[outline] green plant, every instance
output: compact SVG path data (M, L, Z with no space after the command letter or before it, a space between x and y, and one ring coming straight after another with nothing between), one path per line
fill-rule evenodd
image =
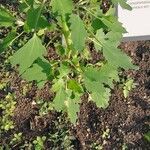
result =
M122 146L122 150L127 150L128 148L127 144L125 142Z
M44 102L43 100L39 100L39 99L34 103L38 105L40 109L39 110L39 114L40 116L44 116L44 115L48 114L49 111L53 110L53 108L51 102Z
M15 144L21 142L22 138L22 133L15 133L13 138L11 139L10 144Z
M103 145L102 147L99 143L98 145L96 142L94 144L93 142L90 148L93 150L103 150Z
M55 128L55 130L50 132L48 135L47 142L48 140L51 144L52 142L52 148L53 146L52 150L62 149L67 150L74 150L74 146L73 141L75 141L75 137L73 135L69 130L67 126L68 123L66 119L65 121L66 117L63 115L65 114L63 114L59 116L58 121L53 122L55 123L56 130Z
M144 133L144 137L149 143L150 141L150 131L148 131L145 135Z
M129 94L129 93L132 89L136 87L136 83L135 85L134 80L129 78L124 84L123 89L123 93L125 98L127 98Z
M0 81L0 91L3 90L5 91L7 89L7 85L9 80L8 81L9 77L9 72L1 72L0 75L1 80Z
M3 19L0 20L0 26L13 26L11 33L4 40L2 44L4 48L13 43L17 39L22 36L27 36L31 37L26 44L15 53L10 59L11 64L15 66L19 64L18 70L21 77L29 81L35 80L40 88L49 80L53 83L52 89L56 94L52 104L55 109L59 111L67 111L69 117L72 123L76 123L77 116L77 112L79 112L79 108L80 98L84 93L88 93L89 99L95 102L98 107L107 108L111 90L113 87L113 81L119 81L118 72L119 68L128 69L137 69L137 67L132 64L130 58L118 48L118 46L122 38L122 34L126 32L121 23L119 23L115 14L115 9L111 6L107 13L103 14L103 11L99 8L102 1L96 0L53 0L49 1L43 0L44 1L36 0L21 0L19 9L20 15L25 12L27 17L18 17L16 18L5 9L1 7L0 12ZM93 43L93 47L97 52L101 51L106 59L95 64L89 63L90 56L88 51L89 49L88 44ZM51 44L61 59L48 61L44 56L46 55L46 49ZM130 10L132 8L123 0L112 0L113 4L120 4L121 6ZM56 34L49 41L48 43L44 43L45 33L47 31ZM21 25L25 31L14 35L18 35L14 39L13 32L17 31L16 26L18 29ZM50 17L46 18L44 13L50 14Z
M107 127L105 131L103 131L102 138L105 139L110 137L110 129L108 128Z
M24 141L23 145L22 145L18 148L21 150L27 149L29 150L33 149L33 144L32 143L28 141Z
M7 131L14 128L14 124L11 118L13 115L16 103L14 99L14 96L10 93L7 94L9 95L6 95L5 99L1 100L0 101L0 108L2 111L2 116L0 116L0 121L1 119L0 126L0 132L3 131Z
M37 136L36 140L33 141L34 147L35 150L43 150L44 148L44 143L46 139L46 137L44 136L41 137Z
M6 87L6 83L0 83L0 90L4 89Z

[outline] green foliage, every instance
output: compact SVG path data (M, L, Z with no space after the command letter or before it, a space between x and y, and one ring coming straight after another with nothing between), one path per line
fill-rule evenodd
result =
M91 92L91 100L95 101L98 107L106 108L108 105L109 98L110 94L110 89L104 87L104 85L99 83L99 82L94 81L90 81L90 80L86 78L85 81L85 86L88 91Z
M40 116L43 116L49 113L49 111L53 110L53 106L52 106L51 102L44 102L44 100L41 100L37 99L36 102L33 103L38 104L39 108L40 108L39 113Z
M11 118L13 115L15 107L16 101L15 103L14 97L13 95L9 93L10 94L6 95L5 99L1 100L0 101L0 109L2 112L2 116L0 116L0 121L1 119L0 126L0 132L3 131L7 131L14 128L14 124Z
M13 16L9 11L4 8L0 6L0 26L6 27L13 26L14 22L15 22L15 18Z
M71 26L70 28L71 32L71 36L73 44L75 49L81 51L85 48L85 42L87 34L86 30L85 29L84 23L78 15L71 14L73 15L70 16L70 22Z
M42 14L41 16L42 12L41 13L42 9L43 6L39 6L38 8L30 8L27 13L27 17L26 24L25 24L27 29L30 31L35 30L46 28L49 24L46 19Z
M60 115L62 116L59 116L59 120L53 123L55 123L56 130L49 133L48 136L47 140L52 143L53 143L53 147L52 150L60 149L69 150L73 150L75 149L73 143L73 142L75 139L75 138L72 134L67 127L67 123L68 123L65 119L64 115Z
M110 136L110 129L108 128L107 127L105 131L103 131L102 138L105 139L109 138Z
M60 111L58 110L63 110L65 103L67 95L65 92L64 88L63 87L58 90L54 99L54 105L56 109L56 110Z
M11 140L10 144L15 144L21 142L22 138L22 133L15 133L13 138Z
M128 150L128 147L126 143L125 142L122 146L122 150Z
M112 0L113 3L117 5L119 3L121 6L122 7L129 10L132 10L132 7L126 3L128 1L126 0Z
M123 89L123 93L125 98L127 98L129 94L129 93L132 89L136 87L136 84L135 84L133 79L128 79L124 84Z
M148 132L145 134L144 133L144 138L149 142L150 142L150 131Z
M51 70L51 68L48 62L48 61L43 58L41 59L42 58L38 58L34 64L22 74L22 77L29 81L31 81L36 80L39 87L42 87L45 83L46 82Z
M19 64L19 70L20 74L23 74L28 68L32 66L33 62L39 58L40 58L46 53L46 49L45 48L42 44L40 39L36 36L38 35L34 35L20 50L15 53L11 59L11 62L14 67L17 64Z
M46 139L46 137L45 136L39 137L41 136L37 136L37 138L33 141L34 147L35 150L43 150L44 148L44 143Z
M64 1L60 0L52 0L51 3L53 13L58 13L58 15L63 16L65 16L67 14L71 14L73 9L73 4L72 0L62 0Z
M96 49L101 50L101 48L105 57L108 62L109 63L114 66L118 68L119 67L126 69L137 69L137 67L133 65L131 61L132 61L131 58L130 58L118 48L115 46L118 46L118 42L121 36L121 33L117 33L117 35L113 34L115 33L110 32L105 35L104 34L102 31L103 30L98 30L96 35L97 39L96 43L95 41L93 41L97 44ZM102 37L104 38L101 38Z
M108 105L109 98L110 94L110 90L109 88L105 88L104 84L110 86L110 88L113 88L113 81L114 81L118 82L119 80L118 73L116 69L112 66L109 64L105 64L105 65L100 68L102 69L99 69L91 67L86 68L85 73L85 85L87 89L87 90L91 92L91 97L96 103L98 107L106 108Z
M92 150L103 150L103 146L101 146L101 145L96 143L92 143L90 147Z
M132 60L117 47L122 39L122 34L126 32L126 31L115 15L115 8L111 7L104 15L99 6L101 1L94 0L89 2L88 0L74 2L73 0L51 0L50 2L45 0L41 1L25 0L27 1L22 0L20 3L20 13L26 13L26 17L20 21L26 34L23 36L33 35L31 39L22 47L11 57L10 61L13 66L19 65L18 68L20 75L25 79L29 81L34 80L40 88L45 84L47 80L50 80L52 84L52 89L55 94L54 100L50 105L58 111L66 111L71 122L75 124L77 119L77 113L79 112L80 98L84 93L88 93L89 97L88 99L96 103L98 107L105 108L108 106L112 88L114 81L119 82L118 72L120 68L129 69L137 69L137 67L132 64ZM95 64L89 62L90 59L88 43L93 44L96 51L101 51L105 59L106 60L98 62ZM46 55L46 49L44 45L50 46L49 42L54 44L54 49L59 56L59 60L46 59L44 56ZM45 43L45 31L56 34L48 43ZM130 9L125 0L113 0L114 5L119 3L122 7ZM4 40L3 50L14 39L8 36L8 40ZM46 18L44 14L50 14L50 17ZM9 16L5 11L4 17ZM18 23L14 28L17 29L19 25ZM14 20L11 20L10 24L13 24ZM9 18L15 18L13 15ZM47 108L49 104L45 104Z
M15 39L16 35L16 32L15 31L11 31L2 41L1 43L0 41L0 53L4 51L10 44L11 46L11 42Z

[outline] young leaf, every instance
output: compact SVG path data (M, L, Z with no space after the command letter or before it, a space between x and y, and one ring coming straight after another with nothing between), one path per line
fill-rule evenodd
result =
M74 94L73 98L72 95L72 90L68 90L70 89L65 90L63 87L65 85L62 85L60 89L57 92L53 102L54 103L54 107L55 107L57 111L67 111L68 115L69 118L72 123L75 124L77 119L77 112L79 112L79 104L80 96L82 95L75 93Z
M15 19L12 14L11 16L11 12L10 14L5 8L0 7L0 26L5 26L6 27L13 26L13 25L15 21Z
M51 4L53 13L57 13L58 15L65 16L67 14L71 14L73 9L73 4L72 0L52 0L50 6Z
M86 89L91 93L91 95L90 93L92 99L96 104L98 107L106 108L108 105L108 103L110 95L110 91L109 89L104 87L104 85L99 82L91 81L87 78L85 78L84 81Z
M69 80L68 83L68 89L69 89L75 92L82 93L83 93L83 91L82 87L77 81L73 80Z
M109 40L112 44L113 45L116 47L118 47L120 43L121 39L122 41L123 35L121 33L117 32L115 32L111 31L107 33L105 38L108 39L109 39Z
M66 102L67 97L66 93L63 87L63 84L62 87L58 90L60 91L57 91L56 95L53 101L55 109L58 111L60 111L64 110L65 104L65 100Z
M43 46L41 41L35 34L25 45L14 54L10 61L11 61L12 65L14 66L18 64L19 64L19 70L20 74L21 74L26 71L30 66L31 68L31 66L36 59L40 57L41 58L46 51L45 47Z
M58 69L59 73L60 74L56 77L57 78L53 80L53 84L52 89L55 93L56 92L64 85L65 85L65 82L63 78L67 76L68 75L70 70L66 65L62 64L61 65Z
M130 91L134 88L135 88L136 83L135 85L134 82L134 80L132 79L128 79L124 84L123 91L124 97L127 98L129 94Z
M3 40L1 44L0 42L0 53L4 51L11 43L16 36L16 32L15 31L11 31Z
M112 4L113 3L116 5L120 4L122 8L129 10L132 10L132 7L131 6L127 4L127 0L112 0Z
M89 78L91 81L95 81L101 83L101 84L105 83L104 84L109 86L109 87L113 88L113 81L117 81L115 82L119 81L118 71L117 68L116 68L113 66L107 63L108 64L106 64L99 69L90 67L86 69L84 73L85 77Z
M97 51L101 51L102 50L102 44L101 43L103 43L105 41L105 35L102 29L97 30L97 32L96 32L96 37L100 42L96 41L94 43L95 48ZM100 42L102 42L100 43Z
M28 81L32 81L34 80L36 81L38 85L43 86L48 79L49 75L50 77L51 68L50 63L49 65L48 61L43 58L41 59L42 58L38 58L38 60L29 68L25 71L26 72L22 74L22 77Z
M68 95L68 98L65 104L66 104L68 114L68 118L69 117L71 122L74 124L76 123L77 118L77 114L79 111L79 105L80 95L79 94L75 94L73 98L72 99L70 95Z
M111 88L115 87L114 86L114 81L117 82L119 82L118 70L119 69L115 68L116 67L112 65L107 63L106 65L105 63L104 67L103 65L99 71L99 80L97 80L101 83L105 83L104 84L109 86Z
M71 36L75 50L77 50L81 52L84 48L85 46L85 42L87 35L86 29L85 29L83 21L82 21L78 15L71 14L73 15L70 16L71 30Z
M126 69L138 69L137 66L133 65L132 60L131 58L121 51L121 49L114 47L116 46L110 45L112 44L108 42L104 44L103 45L103 53L107 61L113 65L117 67L120 67Z
M70 70L68 66L64 64L61 64L59 68L58 67L59 71L59 75L58 78L62 78L68 75L68 74Z
M99 75L99 69L92 67L89 67L85 68L85 69L84 73L85 77L89 78L91 81L99 81L99 77L100 73Z
M150 131L148 131L148 132L144 134L144 138L150 143Z
M109 100L110 95L111 97L110 90L111 89L106 88L102 88L106 90L104 91L100 93L101 92L98 93L92 92L91 96L92 100L96 103L97 107L99 107L104 108L104 109L108 107L109 103L108 104Z
M116 20L112 22L113 21L111 21L105 17L101 18L101 21L107 26L109 30L116 32L125 33L127 32L125 28L123 26L122 28L122 23L121 23L115 18L113 16L113 19L116 19Z
M131 61L133 60L129 57L123 52L118 48L116 47L118 44L118 40L120 40L121 38L118 32L117 31L116 37L111 37L109 33L101 38L102 32L102 30L98 30L96 36L96 38L99 40L95 43L96 45L96 49L99 50L97 49L101 50L103 46L103 53L105 57L109 64L111 64L115 66L116 67L120 67L126 69L137 69L137 67L133 65ZM116 38L117 40L113 40L113 38Z
M61 78L59 79L57 79L53 80L54 84L52 86L52 90L55 92L57 92L62 86L63 85L65 84L63 79Z
M32 7L33 9L34 0L21 0L23 1L19 1L19 7L20 11L25 12L26 12Z
M44 18L45 17L41 15L41 12L42 6L39 7L35 9L36 8L30 8L27 13L27 20L25 26L27 26L27 29L30 31L32 31L32 29L36 30L43 29L49 26L49 25L48 21Z
M95 32L100 29L107 29L107 27L101 20L96 18L96 19L93 20L91 25L94 31Z

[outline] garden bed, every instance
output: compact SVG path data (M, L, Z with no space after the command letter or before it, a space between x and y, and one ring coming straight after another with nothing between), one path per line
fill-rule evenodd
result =
M13 119L15 123L15 127L12 131L5 133L1 133L1 143L4 145L9 145L10 140L13 135L20 132L23 133L23 141L14 145L13 145L12 149L19 149L19 146L23 144L25 140L29 142L36 138L38 136L48 136L50 134L58 136L58 140L55 145L50 137L45 143L46 149L59 149L59 145L64 143L65 141L64 137L60 134L67 134L63 136L68 136L68 139L66 141L70 139L71 145L73 145L74 149L93 149L90 147L96 143L101 145L102 144L105 149L120 149L124 145L131 149L148 149L150 145L144 138L144 134L149 131L150 115L150 69L150 41L144 42L130 42L122 43L121 46L125 52L127 52L133 59L135 64L141 67L138 71L131 71L125 72L120 76L125 79L129 75L133 78L135 83L137 84L135 88L130 92L129 97L125 99L122 92L122 85L116 84L115 88L112 92L112 95L110 99L110 103L109 107L105 110L97 108L95 104L87 101L86 93L82 98L82 103L80 107L80 112L78 115L79 118L77 126L75 127L69 124L65 116L60 113L54 112L50 112L46 115L41 118L38 114L39 109L33 102L37 98L42 99L46 102L52 99L53 95L50 91L50 84L48 83L42 90L38 90L34 84L28 84L24 81L19 78L16 72L12 70L9 66L5 65L4 62L6 58L1 56L1 77L0 75L1 82L7 80L7 88L5 91L1 90L0 95L1 100L5 98L8 93L15 93L17 102ZM6 72L7 73L11 74L7 77L5 76ZM101 136L106 132L108 132L105 136Z
M88 93L83 94L81 97L80 109L77 115L78 117L77 121L75 125L71 123L67 116L67 113L59 112L52 109L51 103L56 95L52 90L52 82L48 81L42 89L38 88L35 82L28 82L20 77L18 70L11 66L8 59L14 52L13 47L0 54L0 109L0 119L4 119L0 123L0 149L23 150L27 150L34 149L39 150L43 149L48 150L106 150L116 149L118 150L133 149L138 150L136 149L149 150L150 144L145 135L150 131L150 41L137 41L135 42L124 42L119 46L127 55L131 57L135 65L139 66L139 70L132 70L126 71L123 69L119 75L120 81L114 83L114 89L111 89L111 96L109 101L109 105L106 109L98 108L94 102L88 100ZM89 45L89 52L92 59L86 60L86 63L95 64L100 61L105 60L101 52L97 52L91 42ZM52 44L47 47L47 55L44 57L48 60L60 60L60 56L56 52ZM134 88L130 90L126 98L123 92L123 88L129 79L133 79ZM0 39L4 38L10 29L8 28L0 28ZM11 9L17 9L17 5L14 6L5 4ZM48 43L47 41L51 33L47 33L47 39L45 37L45 42ZM13 45L15 48L20 46L17 42ZM4 3L6 1L0 1L0 3ZM4 127L2 122L6 123ZM19 39L23 39L22 35Z

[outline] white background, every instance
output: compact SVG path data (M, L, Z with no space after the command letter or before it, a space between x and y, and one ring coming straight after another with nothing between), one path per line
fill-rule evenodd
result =
M119 21L123 23L123 25L126 29L128 33L124 34L124 37L130 37L141 36L145 36L150 35L150 0L129 0L127 1L133 9L134 10L130 11L123 9L119 6L118 7L118 13Z

